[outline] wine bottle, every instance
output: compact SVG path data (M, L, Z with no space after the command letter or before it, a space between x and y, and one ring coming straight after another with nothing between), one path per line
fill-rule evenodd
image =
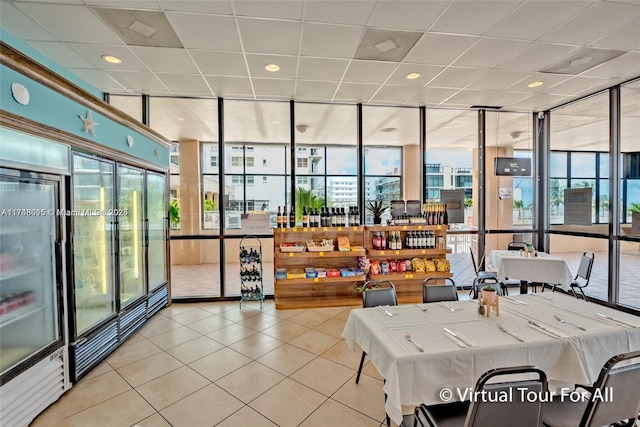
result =
M296 223L295 212L294 206L292 205L290 206L289 221L289 226L292 228L294 228Z
M302 227L308 227L309 225L309 217L306 208L306 206L303 206L302 219Z

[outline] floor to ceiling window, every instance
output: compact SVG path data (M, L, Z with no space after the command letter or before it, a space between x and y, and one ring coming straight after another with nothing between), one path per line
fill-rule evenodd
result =
M218 130L218 108L216 99L196 99L153 97L149 99L150 119L150 127L172 141L176 141L170 152L170 201L169 214L171 230L171 275L172 297L176 299L194 297L216 297L222 295L220 276L219 197L218 181L215 159L210 159L217 152ZM209 147L215 147L215 151L208 150ZM175 129L176 134L172 134L170 129ZM212 143L200 141L216 141Z
M608 278L609 264L608 240L609 178L609 92L604 92L551 111L550 143L551 157L549 172L549 185L550 229L561 233L550 235L549 249L552 254L567 260L573 272L577 271L582 251L589 251L595 253L595 258L590 283L584 292L589 296L607 300L609 282Z
M491 250L506 249L511 241L523 241L529 243L534 241L532 233L535 208L533 190L533 142L534 138L533 119L531 115L526 113L492 112L488 111L486 116L485 189L485 227L488 233L485 238L485 251L488 255ZM504 167L505 162L519 165L514 167Z
M356 105L315 104L295 103L295 129L296 135L295 164L296 185L295 192L296 212L299 219L303 209L327 207L332 208L344 208L347 213L349 207L358 205L358 171L357 130Z
M621 216L619 250L620 267L619 274L619 303L636 309L640 308L640 147L640 80L628 85L622 86L620 95L621 101L621 124L620 147L621 154L620 181L620 197L621 201L620 212Z
M362 113L364 157L364 197L366 202L380 200L386 205L392 200L411 199L421 200L420 187L420 167L419 110L415 108L381 107L371 107L365 106ZM373 224L373 216L365 209L365 223ZM390 218L388 210L382 217L383 221Z
M225 235L230 236L241 236L245 234L269 235L275 225L278 207L291 206L290 173L290 104L286 102L273 102L230 100L224 102L224 187ZM240 296L239 263L239 251L240 239L224 239L225 263L224 271L225 289L225 296ZM273 274L267 274L273 271L273 237L261 237L263 254L263 270L268 273L263 275L266 296L273 293Z

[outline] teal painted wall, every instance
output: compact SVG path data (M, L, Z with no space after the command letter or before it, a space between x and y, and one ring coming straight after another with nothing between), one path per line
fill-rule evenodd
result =
M99 124L95 128L95 137L89 133L83 131L83 122L80 117L86 118L88 109L72 100L6 66L0 66L0 109L90 140L96 143L160 165L169 168L169 149L138 132L132 130L96 112L92 112L93 121ZM15 101L12 95L11 87L12 83L19 83L26 87L30 94L30 101L28 105L22 105ZM133 137L133 146L129 147L126 140L129 135ZM3 42L5 37L8 33L2 32ZM7 42L17 49L28 55L16 46ZM99 92L98 99L103 95Z

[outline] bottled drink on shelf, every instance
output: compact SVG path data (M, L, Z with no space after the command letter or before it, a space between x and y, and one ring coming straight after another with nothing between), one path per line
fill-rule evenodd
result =
M289 219L289 226L292 228L294 228L296 223L295 212L294 206L292 204L290 208Z
M309 225L309 218L306 206L303 206L302 217L302 227L308 227Z
M277 209L276 220L276 228L280 228L281 226L282 215L281 208L279 205Z

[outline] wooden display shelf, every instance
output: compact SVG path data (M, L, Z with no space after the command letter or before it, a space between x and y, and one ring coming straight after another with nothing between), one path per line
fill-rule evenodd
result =
M448 230L449 226L447 225L437 225L415 224L409 225L398 225L388 226L380 225L370 226L366 226L366 231L370 232L387 231L418 231L422 230L429 231Z
M432 272L426 273L404 272L393 272L395 273L373 275L369 274L368 276L368 280L376 281L381 280L388 280L392 281L397 280L418 280L422 281L429 278L449 278L453 277L453 274L449 272Z
M340 233L357 232L361 232L364 230L364 226L346 226L344 227L304 227L282 228L278 228L274 230L274 234L280 234L303 233Z
M362 306L362 297L360 292L356 288L364 282L364 276L358 276L356 277L324 278L319 278L317 283L312 281L315 279L284 279L276 281L275 286L275 304L277 309L298 309L303 308Z
M353 257L362 256L367 254L367 250L349 251L336 251L310 252L306 251L300 252L283 252L279 249L275 251L275 258L282 258L286 259L291 258L332 258Z
M303 284L323 284L328 283L363 282L366 280L366 276L351 276L345 277L339 276L341 277L333 277L311 278L289 279L277 279L275 282L276 285L288 285L292 284L296 285Z
M439 255L446 255L447 253L451 253L451 249L409 249L393 250L387 249L383 250L367 249L367 255L370 257L401 257L399 258L418 257L422 256L425 257L431 257Z

